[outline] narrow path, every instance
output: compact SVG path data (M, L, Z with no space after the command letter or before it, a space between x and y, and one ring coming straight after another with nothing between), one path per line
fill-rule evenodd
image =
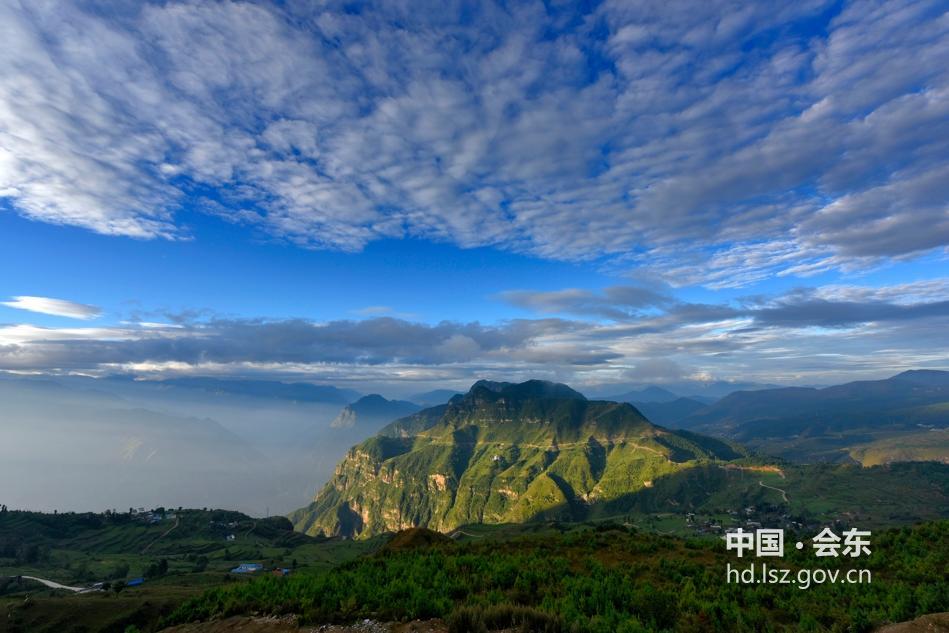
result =
M26 575L22 575L21 578L35 581L40 583L49 588L66 590L78 593L89 591L91 590L88 588L67 586L50 580Z
M145 554L155 543L166 536L180 525L180 517L176 516L176 520L174 525L170 528L157 537L147 545L141 552L141 554Z
M556 445L546 444L542 445L530 443L512 442L488 441L479 440L474 442L433 440L421 435L417 437L425 437L428 441L428 445L441 445L452 446L462 444L467 445L480 446L495 445L533 448L543 450L559 450L565 448L586 446L590 442L586 441L557 443ZM668 459L667 455L660 450L626 440L602 440L598 438L593 438L599 442L611 442L615 444L623 443L629 446L651 452L660 456Z
M763 481L759 480L759 485L762 487L774 490L780 492L782 496L785 503L789 503L789 499L787 494L785 490L765 484Z
M463 535L474 538L482 538L486 535L480 535L474 534L458 529L453 532L448 536L451 538L456 538L457 535Z

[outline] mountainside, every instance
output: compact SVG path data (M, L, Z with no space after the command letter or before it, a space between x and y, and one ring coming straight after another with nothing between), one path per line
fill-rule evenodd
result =
M434 406L446 403L456 395L462 395L460 392L447 389L436 389L430 391L414 394L408 397L408 401L427 407Z
M766 452L801 461L858 459L862 453L852 448L910 435L916 436L913 443L921 451L906 450L891 452L892 460L949 458L939 447L944 441L939 434L919 435L919 431L949 427L949 372L926 370L904 372L885 380L854 382L820 389L808 388L787 388L736 392L707 407L679 420L676 426L732 439ZM881 463L878 451L870 463Z
M312 504L290 515L296 528L307 533L364 537L386 531L421 526L444 531L469 523L519 522L548 517L580 518L623 497L652 486L654 480L709 460L729 460L742 454L724 442L686 432L673 432L650 423L630 404L590 400L565 385L539 381L517 384L480 381L466 394L388 425L380 434L352 448Z
M618 395L607 396L602 398L604 400L620 402L630 402L663 403L673 401L680 397L676 394L666 389L656 386L650 386L640 389L630 390Z
M422 407L411 402L395 400L389 400L378 394L370 394L344 407L331 423L332 428L347 428L360 427L374 431L383 425L396 419L417 411Z
M627 401L640 411L650 421L657 424L675 426L678 421L692 414L705 408L706 404L690 398L683 397L667 402L649 402Z

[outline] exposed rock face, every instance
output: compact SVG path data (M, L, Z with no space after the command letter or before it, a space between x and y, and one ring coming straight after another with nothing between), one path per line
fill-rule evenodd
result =
M331 423L330 427L343 429L355 427L358 416L351 406L345 406Z
M374 437L352 448L312 504L290 515L296 528L307 533L361 537L419 526L445 532L467 523L521 522L541 518L577 518L589 512L592 505L613 502L645 488L646 483L710 459L730 459L740 456L730 445L694 434L676 433L651 424L630 404L586 400L583 396L565 385L538 381L515 384L480 381L465 396L456 396L446 405L425 410L390 424Z

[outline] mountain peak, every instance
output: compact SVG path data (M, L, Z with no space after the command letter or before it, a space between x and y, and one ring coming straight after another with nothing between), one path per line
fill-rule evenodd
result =
M484 380L478 380L463 398L468 399L476 398L494 400L500 398L523 399L553 399L586 400L585 396L565 384L542 380L530 380L520 383L501 382Z
M371 425L377 428L383 424L392 420L418 411L420 407L414 403L397 400L389 400L378 394L369 394L344 407L331 423L331 428L350 428L368 420Z
M925 386L936 387L942 387L949 386L949 372L938 370L910 370L899 373L890 379L905 382L910 382Z
M363 537L416 526L445 531L470 523L507 523L546 518L577 520L588 516L589 507L614 508L652 485L653 478L676 473L711 460L731 460L743 455L726 443L692 434L684 434L654 426L631 404L589 400L566 385L533 379L523 383L478 381L465 396L456 396L448 404L424 410L388 425L381 433L352 448L311 504L292 515L296 528L307 533Z

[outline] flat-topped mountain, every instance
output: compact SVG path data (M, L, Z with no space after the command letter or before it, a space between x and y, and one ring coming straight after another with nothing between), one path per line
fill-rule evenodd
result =
M296 529L312 534L362 536L419 526L445 531L467 523L518 522L547 517L582 518L596 507L651 486L654 479L712 460L727 460L742 456L731 444L686 432L677 432L653 425L630 404L589 400L566 385L536 380L518 384L479 380L466 394L453 397L447 404L427 409L389 424L379 434L353 447L311 505L290 515Z

